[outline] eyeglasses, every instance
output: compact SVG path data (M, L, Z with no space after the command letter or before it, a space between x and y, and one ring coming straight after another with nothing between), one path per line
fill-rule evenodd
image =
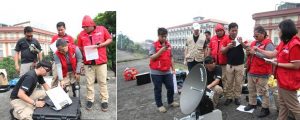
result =
M44 67L43 67L46 71L47 72L51 71L50 70L50 68Z
M257 38L258 38L258 35L252 37Z
M32 38L34 36L32 35L26 35L27 38Z

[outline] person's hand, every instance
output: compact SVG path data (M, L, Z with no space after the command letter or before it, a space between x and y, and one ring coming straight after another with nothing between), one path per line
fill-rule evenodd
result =
M99 43L96 44L97 48L103 47L103 44Z
M172 73L176 75L176 73L175 69L172 69Z
M64 82L61 80L60 79L58 84L63 88L65 87Z
M78 82L80 80L80 76L77 72L75 75L75 78Z
M260 49L256 46L253 46L253 50L258 51Z
M254 49L250 49L249 52L251 55L254 55L256 51Z
M241 44L243 42L242 37L237 37L237 41Z
M34 106L39 107L43 107L45 105L45 101L36 101L36 105Z
M234 47L234 43L230 43L226 46L229 48L233 48Z
M16 72L19 73L20 73L20 69L19 65L15 66L16 68Z

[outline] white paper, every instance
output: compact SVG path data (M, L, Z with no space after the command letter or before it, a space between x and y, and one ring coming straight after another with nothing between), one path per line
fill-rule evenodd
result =
M50 48L53 52L54 55L57 50L56 44L57 40L56 41L51 44L50 43Z
M240 43L238 40L238 37L236 37L235 40L234 40L236 45L234 46L236 47L241 44Z
M98 49L97 49L96 45L93 45L89 46L85 46L84 48L85 56L87 61L92 60L98 59L99 57L98 53Z
M57 110L61 110L63 106L67 105L72 103L72 101L67 93L59 86L57 87L56 87L47 91L46 92L46 93L49 97L53 103L55 107Z
M270 62L274 62L275 60L276 59L272 59L264 58L264 60Z
M178 89L177 85L176 74L173 74L173 83L174 89L174 93L178 93Z
M243 109L247 106L241 105L237 108L237 110L242 112L253 113L254 109L248 110L250 111L246 111Z

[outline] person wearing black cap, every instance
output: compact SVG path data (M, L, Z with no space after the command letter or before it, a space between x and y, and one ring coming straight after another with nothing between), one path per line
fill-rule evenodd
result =
M42 107L45 105L45 101L40 101L37 99L43 99L46 95L44 90L35 90L37 83L41 84L46 91L50 89L48 85L44 80L43 76L46 76L48 72L52 69L52 66L50 62L44 61L40 61L37 65L35 69L31 70L22 76L12 91L11 94L10 99L11 97L11 102L10 102L13 108L13 114L15 118L22 120L26 119L27 120L32 120L32 116L33 112L36 107Z
M219 97L223 92L221 80L222 76L222 70L221 66L218 65L217 66L214 58L210 56L207 56L204 60L204 62L207 74L207 88L209 91L213 91L213 98L212 100L215 108L217 106L219 99Z

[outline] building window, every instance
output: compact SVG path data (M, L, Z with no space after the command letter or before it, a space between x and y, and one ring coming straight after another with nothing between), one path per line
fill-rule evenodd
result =
M2 33L0 33L0 40L4 39L4 34Z
M0 43L0 57L4 57L4 50L2 49L4 49L3 45L5 45Z
M10 55L13 56L15 55L15 43L10 43Z
M273 18L272 21L273 24L278 24L284 19L281 17L277 17L279 18Z

